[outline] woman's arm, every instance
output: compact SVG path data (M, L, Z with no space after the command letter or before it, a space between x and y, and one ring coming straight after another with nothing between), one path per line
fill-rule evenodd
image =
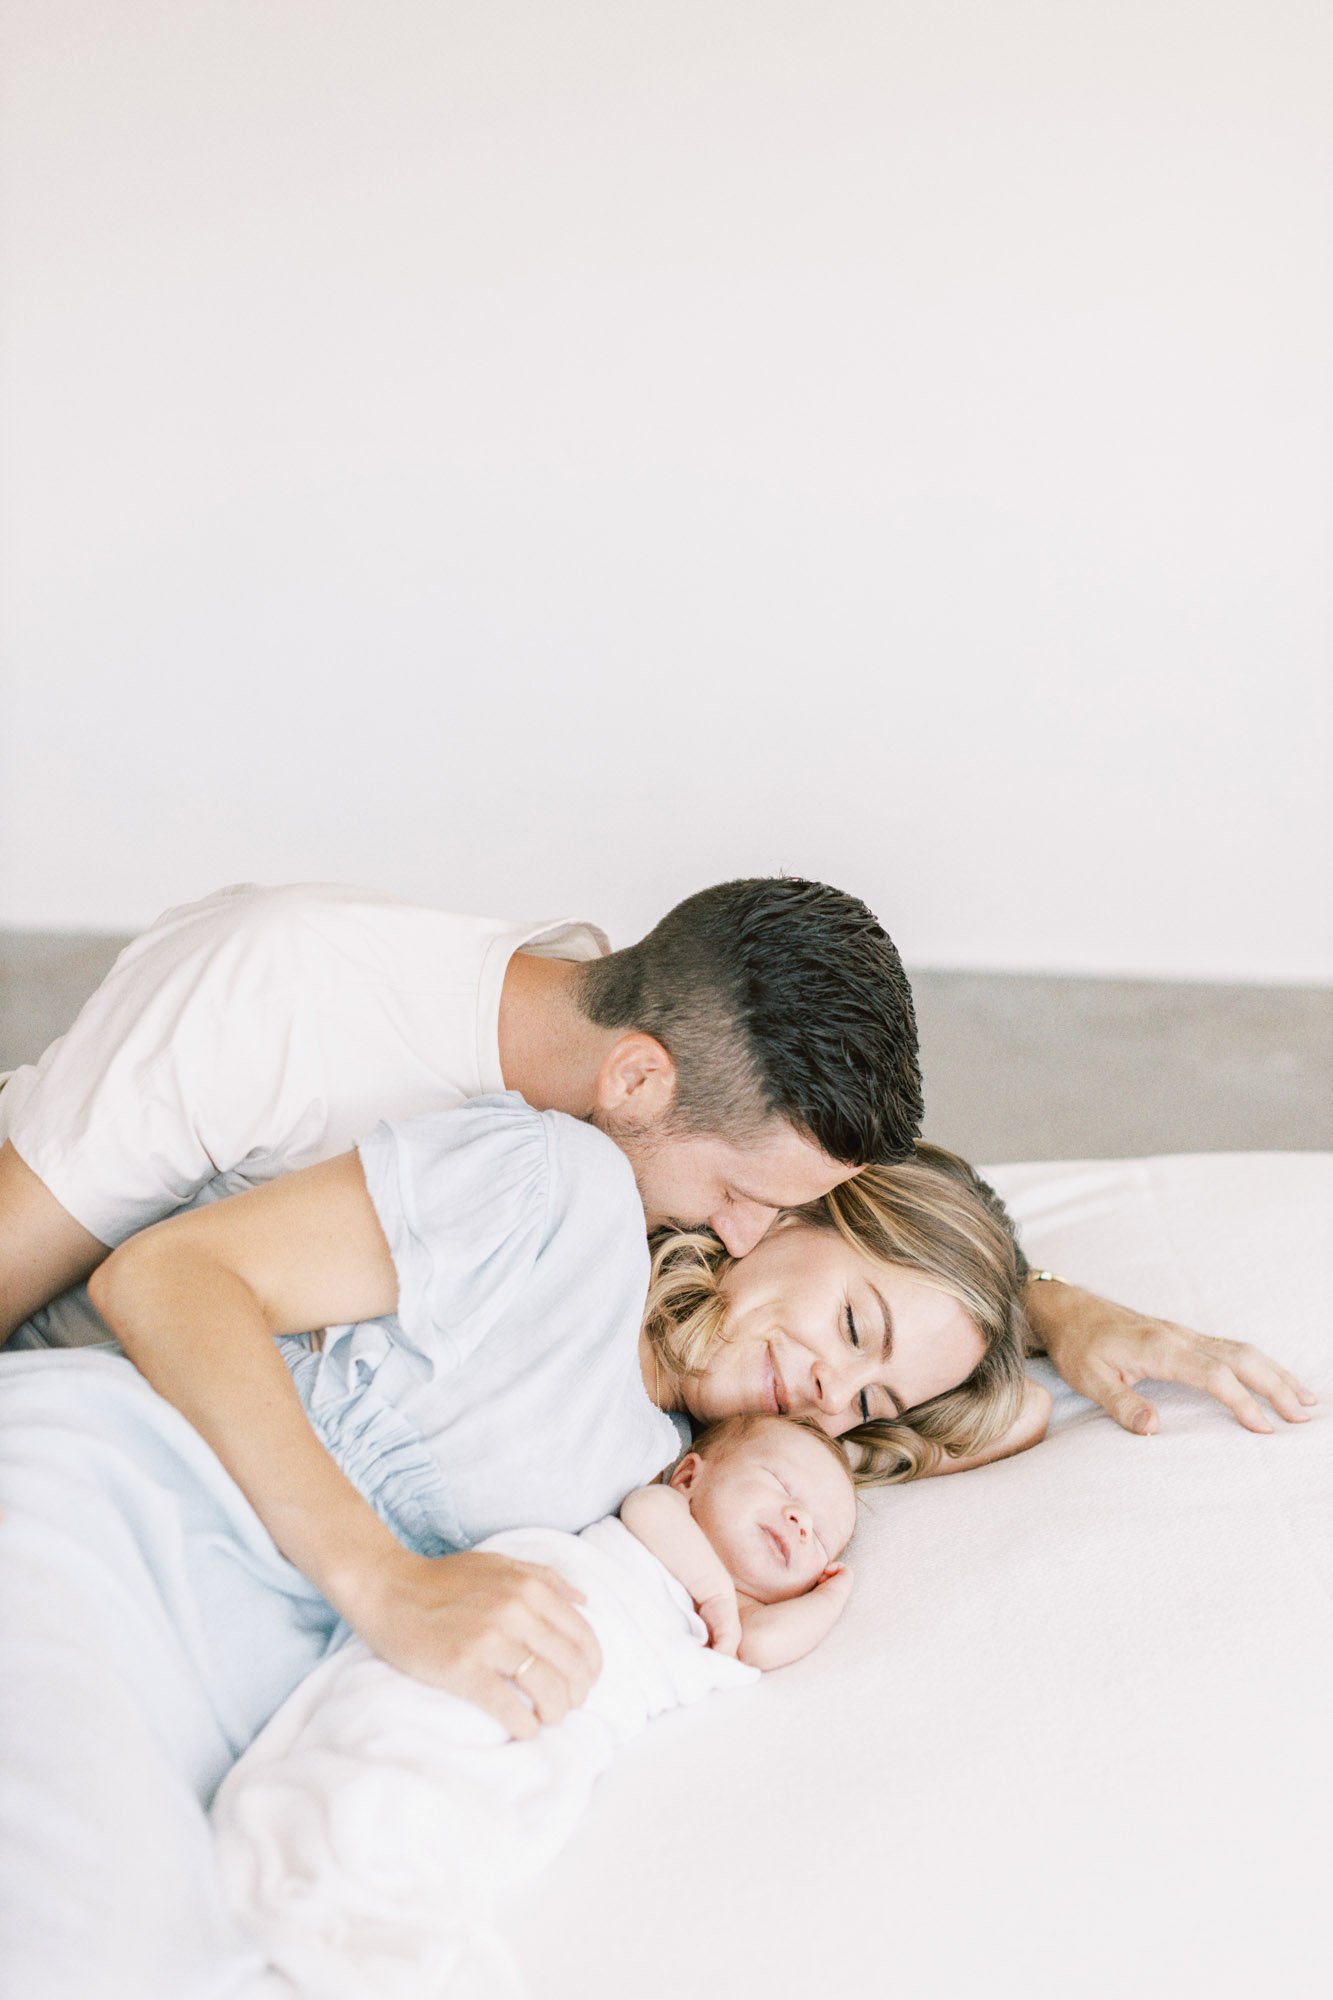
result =
M475 1701L520 1737L584 1700L601 1663L592 1629L574 1607L580 1595L550 1570L485 1553L431 1559L406 1551L326 1451L310 1424L274 1336L385 1314L396 1306L398 1277L354 1152L194 1213L165 1221L122 1244L93 1274L90 1290L95 1305L148 1381L193 1424L243 1490L278 1547L382 1657L416 1677ZM536 1717L510 1679L531 1652L537 1659L522 1681Z

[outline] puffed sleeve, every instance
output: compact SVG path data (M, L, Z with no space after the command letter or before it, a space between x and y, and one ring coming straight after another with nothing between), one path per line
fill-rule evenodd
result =
M548 1119L514 1093L480 1098L439 1113L379 1125L359 1147L367 1186L389 1246L399 1281L398 1323L411 1345L445 1369L466 1359L521 1296L546 1238L550 1181Z

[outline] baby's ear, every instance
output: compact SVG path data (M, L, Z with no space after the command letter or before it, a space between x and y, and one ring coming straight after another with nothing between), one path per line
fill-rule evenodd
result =
M704 1464L701 1454L693 1451L686 1454L673 1469L667 1482L669 1486L686 1495L692 1492L697 1483Z

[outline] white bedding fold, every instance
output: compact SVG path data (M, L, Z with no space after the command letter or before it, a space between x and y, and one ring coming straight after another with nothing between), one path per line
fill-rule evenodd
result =
M524 1991L509 1954L493 1928L497 1901L505 1887L538 1869L562 1847L614 1750L661 1712L756 1678L754 1670L714 1653L685 1593L617 1521L609 1519L575 1536L543 1529L510 1531L481 1546L557 1569L580 1589L603 1650L603 1671L585 1706L529 1743L509 1742L500 1726L471 1704L398 1674L352 1638L290 1697L225 1781L213 1808L221 1866L232 1908L306 2000L421 2000L446 1992L454 2000L498 2000Z

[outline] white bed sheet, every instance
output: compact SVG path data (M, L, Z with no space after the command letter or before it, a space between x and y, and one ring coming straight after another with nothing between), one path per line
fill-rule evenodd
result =
M1333 1872L1333 1337L1329 1307L1333 1155L1218 1155L994 1168L1032 1257L1097 1288L1206 1330L1254 1340L1304 1375L1324 1401L1312 1423L1253 1437L1219 1407L1179 1390L1153 1392L1163 1415L1158 1437L1133 1439L1058 1383L1052 1435L1039 1451L982 1471L875 1498L852 1549L858 1584L845 1620L816 1655L756 1686L663 1718L618 1757L566 1852L511 1900L505 1927L536 2000L678 2000L681 1993L791 2000L869 1992L936 2000L1022 1994L1028 2000L1325 1998L1333 1985L1328 1898Z

